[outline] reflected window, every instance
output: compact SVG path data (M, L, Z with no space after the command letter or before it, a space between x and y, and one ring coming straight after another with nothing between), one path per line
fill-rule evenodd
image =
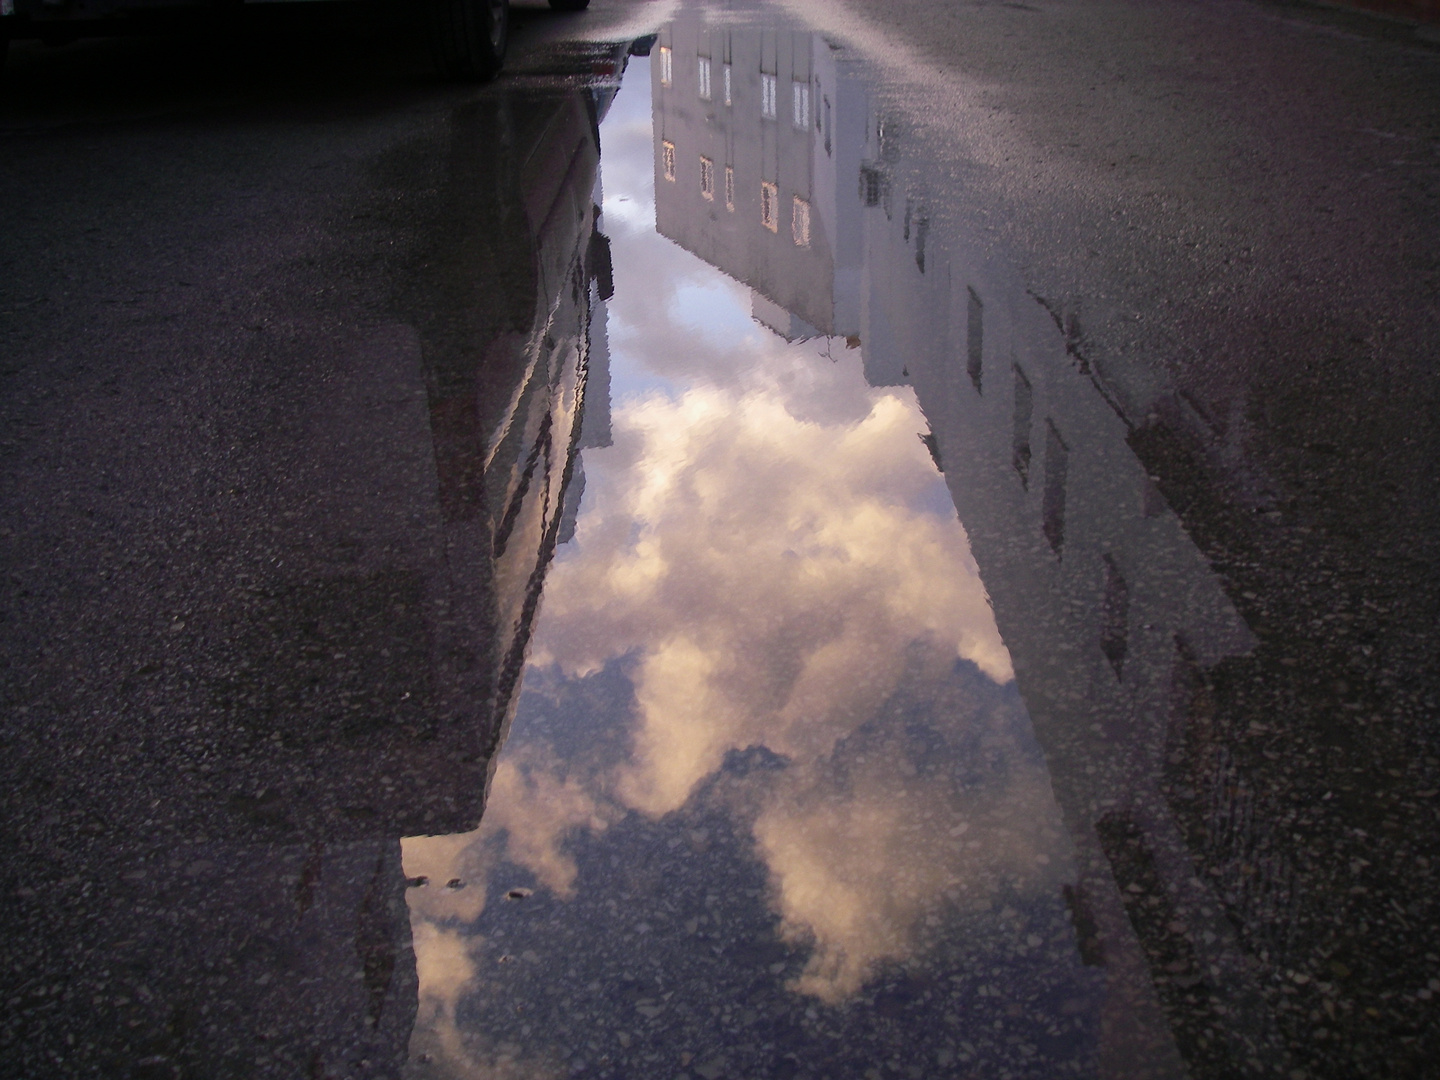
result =
M792 217L792 236L794 244L801 247L808 247L810 243L810 204L797 196L793 198Z
M711 100L711 62L709 57L701 57L698 61L698 95L701 100Z
M1112 556L1108 553L1104 555L1107 578L1102 610L1101 645L1102 651L1110 663L1118 679L1123 679L1123 665L1128 651L1128 610L1129 604L1128 585Z
M662 166L664 178L668 181L674 182L676 178L675 155L675 145L669 141L662 141Z
M1068 471L1068 447L1052 421L1047 418L1046 425L1045 481L1042 505L1042 523L1043 532L1058 557L1061 553L1064 541L1066 480Z
M761 220L763 226L773 232L778 232L778 190L775 184L768 182L761 182Z
M672 49L667 46L661 46L659 50L660 70L660 78L662 86L670 86L673 81L673 58Z
M727 165L725 168L725 201L726 209L733 212L735 208L735 189L734 170L732 166Z
M722 65L722 82L723 104L728 107L732 105L732 67L729 63Z
M810 107L810 88L808 83L796 81L792 83L792 120L795 130L807 130L809 125Z
M777 115L777 79L776 75L761 73L761 88L762 94L761 109L762 117L768 119L775 119Z
M968 288L967 351L967 371L978 394L982 392L983 356L983 304L973 288Z
M702 197L713 202L715 192L714 161L708 157L700 156L700 184Z
M1021 480L1022 488L1028 490L1028 475L1032 455L1030 438L1033 410L1033 391L1029 380L1021 368L1017 365L1013 367L1015 380L1012 445L1012 464Z

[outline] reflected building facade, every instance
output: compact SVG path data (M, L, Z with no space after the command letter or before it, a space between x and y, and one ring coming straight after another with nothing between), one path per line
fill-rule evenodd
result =
M836 51L817 35L776 30L749 31L686 21L671 24L660 36L651 72L655 133L655 191L657 227L661 234L751 288L755 319L791 340L818 334L848 336L858 333L861 316L861 219L837 185L857 170L864 88L846 73Z
M597 230L598 125L625 63L623 50L598 49L612 77L469 101L438 118L394 184L421 193L407 252L384 270L387 313L379 330L331 350L262 346L254 396L219 403L227 449L220 464L206 440L165 443L134 437L116 456L130 458L77 497L108 507L116 498L164 517L172 477L192 478L184 502L186 525L146 552L121 523L90 548L64 550L34 569L30 619L7 624L7 652L23 652L27 632L53 642L38 681L6 687L27 726L7 733L4 958L11 995L0 1053L6 1075L325 1077L398 1075L406 1059L418 994L399 838L475 828L514 708L541 589L564 525L593 345L610 279L606 240ZM72 585L99 577L109 584L86 592Z
M1099 1069L1112 1077L1277 1075L1297 1066L1294 1033L1281 1030L1271 972L1283 966L1296 886L1278 822L1257 816L1233 756L1203 715L1207 672L1257 644L1218 578L1131 446L1133 401L1160 401L1164 388L1132 387L1124 407L1076 349L1076 329L1026 290L1018 274L976 244L956 243L950 232L955 217L906 178L924 173L843 53L816 35L751 31L681 21L660 36L668 55L652 67L657 230L753 290L754 318L788 339L833 334L861 348L870 384L912 386L931 429L921 434L943 474L990 596L1079 858L1080 874L1064 891L1082 958L1107 971ZM710 161L737 178L734 204L709 190ZM717 92L721 63L731 93Z

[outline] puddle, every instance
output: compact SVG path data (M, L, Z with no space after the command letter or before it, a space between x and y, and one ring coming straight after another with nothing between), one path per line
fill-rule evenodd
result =
M1179 836L1160 789L1175 670L1249 650L1253 641L1207 565L1126 445L1127 429L1050 314L1020 283L947 232L946 206L906 187L918 164L865 67L817 33L688 18L664 27L647 57L633 59L600 130L604 156L595 197L613 261L614 297L595 301L575 483L584 491L548 578L514 720L477 832L403 841L406 874L474 881L462 899L419 889L408 894L420 981L412 1075L578 1076L1183 1075L1157 984L1198 985L1231 936L1219 907L1174 859ZM1130 910L1143 900L1213 945L1153 980ZM521 881L535 893L522 905L497 903Z

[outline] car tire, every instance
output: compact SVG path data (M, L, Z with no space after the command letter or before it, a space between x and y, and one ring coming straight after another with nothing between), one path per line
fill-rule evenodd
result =
M549 0L549 5L552 10L571 12L575 12L584 10L588 7L590 0Z
M494 78L502 67L508 43L509 23L509 0L430 0L430 24L432 51L441 74L448 79L483 82Z

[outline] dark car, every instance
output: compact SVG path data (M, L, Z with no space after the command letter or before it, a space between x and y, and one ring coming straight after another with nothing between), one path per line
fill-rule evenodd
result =
M0 0L0 62L11 38L39 38L56 45L79 37L123 32L171 16L190 14L219 20L236 19L243 10L263 4L272 7L276 0L49 0ZM510 0L389 0L399 14L424 18L435 61L443 76L454 79L484 81L494 77L503 65L508 43L510 20ZM585 10L590 0L549 0L550 8L561 11ZM345 0L279 0L285 3L339 3Z

